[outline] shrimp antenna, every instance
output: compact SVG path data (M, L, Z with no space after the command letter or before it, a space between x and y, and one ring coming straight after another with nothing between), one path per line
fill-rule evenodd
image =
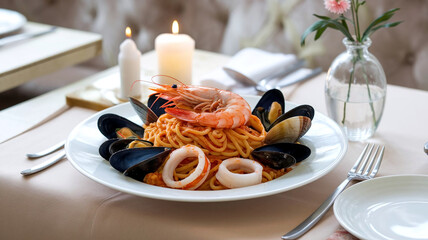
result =
M153 83L147 80L136 80L132 82L134 83L131 84L130 90L132 90L132 89L137 82L141 82L150 83Z
M157 85L161 85L161 84L154 81L154 78L159 77L165 77L170 78L174 80L183 85L187 86L186 84L179 80L171 76L167 75L163 75L159 74L160 75L156 75L152 76L151 80L152 82L153 83Z

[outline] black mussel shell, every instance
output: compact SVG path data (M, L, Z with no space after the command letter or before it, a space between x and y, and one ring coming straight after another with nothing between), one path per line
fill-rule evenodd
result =
M144 135L144 128L136 124L125 118L115 114L108 113L103 115L99 117L98 122L98 128L101 133L107 138L109 139L116 138L116 130L120 128L127 127L133 131L135 133L142 138Z
M159 94L151 94L148 100L148 106L158 117L165 113L165 109L162 107L166 102L167 104L168 100L158 97Z
M289 167L297 163L302 161L311 155L311 149L306 146L301 144L289 143L277 143L273 144L267 145L254 149L251 154L254 159L266 165L275 169L279 169Z
M278 169L287 168L295 164L296 163L296 159L292 156L286 153L266 150L267 151L253 151L251 154L255 160L274 169Z
M265 109L261 107L257 107L259 108L255 108L252 113L254 115L258 118L259 118L265 130L267 130L268 129L270 125L270 121L268 119L268 111Z
M266 130L267 131L268 131L274 126L278 123L286 119L297 116L302 116L309 117L312 121L315 113L315 112L313 107L309 105L300 105L290 110L283 114L274 121Z
M276 89L271 89L264 94L256 105L252 112L252 114L258 117L261 121L266 131L268 129L271 124L268 119L268 116L270 108L273 102L277 102L281 105L281 109L283 113L284 112L285 100L283 94L280 90Z
M125 175L140 181L142 181L145 175L148 173L156 171L162 164L164 159L168 156L171 151L171 148L161 147L149 147L145 148L135 148L122 150L115 153L110 157L110 163L112 167L121 172Z
M112 138L114 139L110 139L101 144L99 148L99 153L104 159L108 161L111 155L110 150L109 152L110 146L110 145L118 140L117 138Z
M140 141L146 143L151 146L153 146L152 142L140 139L124 139L114 138L106 141L99 147L99 153L102 157L108 161L111 155L118 151L126 149L129 144L134 141Z
M281 105L282 109L284 112L285 100L283 93L280 90L276 89L272 89L263 94L263 95L259 101L256 105L253 111L257 108L260 107L264 108L265 109L269 109L271 106L273 102L277 102Z
M157 121L158 117L150 108L143 103L138 100L134 98L130 97L130 99L129 97L130 103L133 108L144 124L148 125L149 124Z
M110 154L114 154L114 153L119 151L122 150L126 149L129 144L134 141L139 141L147 144L151 146L153 146L153 144L152 142L140 139L118 139L118 140L114 142L109 146L109 150Z

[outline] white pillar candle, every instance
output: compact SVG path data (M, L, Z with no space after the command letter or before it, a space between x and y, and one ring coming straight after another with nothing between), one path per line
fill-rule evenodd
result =
M127 39L121 43L120 48L120 52L118 56L118 59L120 71L121 84L120 87L119 98L124 99L131 97L137 97L141 95L141 86L139 81L140 79L140 64L141 52L137 48L135 43L131 38L131 32L129 27L127 27L126 30Z
M170 76L185 84L192 84L192 62L195 45L195 41L189 36L185 34L178 34L178 24L175 20L172 26L173 34L160 34L155 40L155 47L158 59L158 74ZM159 82L163 84L180 84L180 83L171 78L165 77L159 77Z

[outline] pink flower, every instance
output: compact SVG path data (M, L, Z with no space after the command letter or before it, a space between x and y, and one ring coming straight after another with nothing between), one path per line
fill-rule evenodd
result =
M326 9L331 12L337 14L342 14L347 11L350 7L350 1L348 0L324 0L324 4Z

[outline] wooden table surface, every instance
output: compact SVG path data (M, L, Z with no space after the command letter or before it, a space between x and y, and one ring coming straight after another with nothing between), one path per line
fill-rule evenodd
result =
M101 53L102 47L102 38L99 34L58 27L55 31L50 33L33 38L17 42L0 48L0 92L5 91L29 81L34 78L53 72L62 68L83 62L92 58ZM30 22L23 27L21 33L40 32L50 28L53 26Z

